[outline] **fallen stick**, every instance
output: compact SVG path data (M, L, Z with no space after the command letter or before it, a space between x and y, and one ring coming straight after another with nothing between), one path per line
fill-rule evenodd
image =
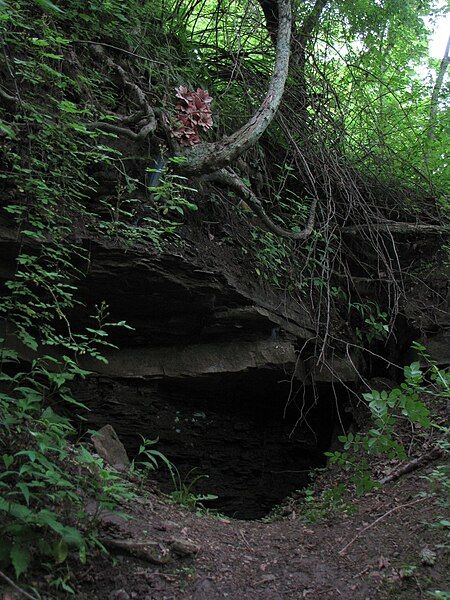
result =
M11 579L4 573L0 570L0 577L4 579L11 587L24 596L29 599L33 600L37 600L36 596L33 596L21 588Z
M415 459L404 465L402 465L396 469L388 475L379 480L379 484L384 484L393 481L397 479L403 475L409 473L430 462L440 457L443 452L438 448L436 448L431 451Z
M396 511L407 507L412 506L429 498L425 497L421 497L408 503L394 507L381 516L358 532L356 536L338 552L340 555L344 555L349 547L365 532L370 529L383 519L391 514Z

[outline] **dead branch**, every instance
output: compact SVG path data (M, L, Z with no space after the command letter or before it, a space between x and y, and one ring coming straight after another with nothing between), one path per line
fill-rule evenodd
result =
M348 544L345 545L339 552L340 555L344 555L350 546L365 532L370 529L382 520L394 512L398 510L412 506L418 503L428 499L428 497L422 497L414 499L416 500L400 505L396 506L388 511L371 523L359 531L356 536L353 537Z
M442 453L441 449L436 448L431 451L411 461L404 465L402 465L393 471L388 475L379 480L379 484L385 484L395 480L406 474L410 473L440 457Z
M272 121L283 97L288 72L290 52L291 26L292 18L290 0L278 0L278 24L276 58L274 70L270 82L268 91L261 105L248 122L236 132L218 142L208 143L202 143L185 151L184 156L186 160L179 168L181 172L192 175L198 175L215 172L227 166L257 142Z
M417 233L418 234L439 234L450 233L450 227L443 225L431 225L425 224L388 221L380 223L363 223L356 225L341 228L342 233L351 234L357 234L364 230L371 230L381 232L405 234Z
M223 185L230 189L240 197L243 198L253 211L263 222L269 231L281 237L297 240L303 240L310 236L314 228L317 202L317 198L314 199L311 205L309 217L305 228L299 232L292 232L281 227L272 221L265 211L261 202L251 189L245 185L243 181L231 170L222 169L211 174L203 176L203 180Z
M95 54L108 65L107 66L118 73L125 87L129 88L134 95L144 114L144 122L138 133L133 132L131 129L118 126L109 123L97 122L89 125L89 128L97 128L128 136L135 141L141 141L156 131L157 126L157 122L154 110L147 101L146 97L142 89L135 83L131 81L123 68L112 60L105 52L102 46L98 44L94 44L92 48Z

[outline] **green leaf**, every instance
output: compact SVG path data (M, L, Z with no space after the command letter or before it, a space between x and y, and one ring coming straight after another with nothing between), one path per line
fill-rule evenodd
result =
M61 111L72 114L77 114L83 112L78 109L78 108L75 103L65 100L63 100L59 102L58 107Z
M11 561L15 571L16 577L19 578L21 574L26 571L30 563L31 558L29 550L24 545L14 544L11 550L10 555Z
M14 461L14 457L10 455L3 454L2 458L5 465L6 469L10 469L9 468Z
M66 559L68 555L68 543L63 539L61 539L53 545L53 555L57 563L58 564L63 563Z
M41 7L44 11L48 11L52 12L63 13L64 11L57 6L52 2L49 0L34 0L37 5Z
M82 535L76 528L70 527L64 527L61 535L64 541L70 546L76 546L80 549L84 544L84 540Z
M8 125L1 120L0 121L0 133L2 133L8 137L12 138L16 138L16 134L14 130Z
M25 522L32 520L33 514L29 508L21 504L14 502L9 502L0 497L0 510L16 518Z
M19 482L18 484L17 482L17 486L21 491L24 496L24 497L28 507L29 506L30 494L28 486L24 483L23 482Z
M47 47L51 44L48 41L43 39L34 37L34 38L31 39L31 43L36 46L41 47Z

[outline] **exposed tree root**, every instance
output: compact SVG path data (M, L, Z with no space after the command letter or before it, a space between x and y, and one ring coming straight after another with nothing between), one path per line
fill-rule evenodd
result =
M189 175L198 175L215 172L229 165L258 141L274 118L283 97L285 85L287 79L289 66L292 17L290 0L278 0L278 25L276 55L275 65L268 91L259 108L246 124L230 136L218 142L199 144L184 152L185 162L180 167L180 171Z
M94 53L112 69L118 73L125 87L130 89L133 93L142 110L143 118L140 123L140 129L138 133L128 128L105 122L96 122L88 125L89 128L101 129L126 136L137 142L141 141L156 131L157 125L156 115L154 111L148 102L142 89L135 83L131 81L123 68L107 56L102 46L96 44L92 46Z
M311 205L308 221L304 229L299 232L292 232L281 227L272 221L265 211L261 202L251 189L245 185L243 181L232 170L222 169L211 174L203 176L202 180L220 184L229 188L246 202L257 216L263 221L269 231L281 237L297 240L303 240L310 236L314 227L317 202L317 198L314 199Z

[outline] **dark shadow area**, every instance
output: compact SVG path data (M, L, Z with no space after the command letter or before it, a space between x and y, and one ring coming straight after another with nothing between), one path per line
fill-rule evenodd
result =
M337 405L343 406L348 394L344 387L323 384L315 387L297 385L291 394L291 383L281 371L254 371L241 375L227 374L194 379L166 380L138 383L124 380L92 379L77 390L77 397L89 407L89 427L97 429L108 423L113 425L132 459L136 455L142 436L159 440L156 447L177 467L182 480L187 486L196 475L205 475L192 488L193 493L218 495L218 499L206 504L224 514L241 519L256 519L264 516L292 492L306 486L309 481L309 471L325 464L323 453L329 448L333 438L341 432L338 428ZM154 475L165 492L174 490L168 469L162 465Z

